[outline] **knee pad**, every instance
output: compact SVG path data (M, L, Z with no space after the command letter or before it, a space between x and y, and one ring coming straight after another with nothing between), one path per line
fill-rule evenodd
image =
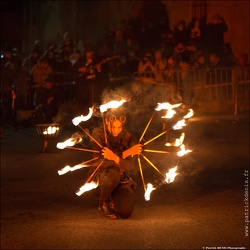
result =
M135 190L136 189L132 187L130 182L125 184L120 184L112 194L113 202L114 200L115 211L121 218L126 219L130 217L133 212L134 206Z

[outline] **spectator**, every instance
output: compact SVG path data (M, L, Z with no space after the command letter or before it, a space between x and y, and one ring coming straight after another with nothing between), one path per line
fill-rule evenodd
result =
M187 45L188 41L188 33L187 28L185 24L185 21L183 20L181 21L179 21L175 27L174 32L174 38L175 44L181 43L185 45Z
M224 44L224 33L228 31L228 27L224 20L220 15L217 14L213 16L213 22L208 24L206 27L205 32L206 50L207 48L208 53L220 53L221 50Z
M70 32L66 32L63 36L63 39L60 44L59 49L59 53L64 54L62 55L66 54L69 55L73 53L75 48L75 45L69 33Z
M221 49L220 56L220 62L222 67L225 67L230 68L234 66L236 62L236 60L233 54L232 49L230 45L231 44L224 44Z
M139 76L145 78L155 78L155 74L156 70L154 66L153 57L152 59L152 54L147 52L148 53L145 53L143 57L139 62L138 68Z
M209 56L208 64L207 69L207 83L213 84L220 83L221 83L221 76L219 68L221 68L220 61L220 60L219 56L215 53L210 53Z
M102 70L99 59L93 45L89 43L85 45L85 55L81 65L79 66L78 71L80 75L80 77L78 83L78 95L77 100L78 106L80 109L84 107L89 107L93 105L94 101L97 101L98 97L98 94L101 88L101 86L97 86L97 82L99 75Z
M179 44L178 42L174 49L174 55L176 59L177 63L177 64L182 61L184 61L188 63L190 62L191 53L187 48L185 44L180 42Z
M167 63L166 68L163 74L164 74L164 78L166 79L167 83L176 83L176 72L178 69L178 65L177 65L175 57L172 55L170 55L167 59Z
M179 70L180 88L180 95L182 98L182 102L187 104L192 97L193 97L193 93L190 92L193 86L193 82L192 71L189 71L189 63L185 61L181 61L179 62L179 66L180 72Z
M47 77L52 75L53 71L51 67L52 66L49 66L47 59L44 57L40 57L36 65L34 65L31 71L32 87L32 89L35 91L32 93L33 99L33 104L36 106L39 102L40 104L41 100L39 100L40 96L40 92L43 91L45 80Z
M54 49L53 48L49 48L45 53L44 56L47 60L48 61L48 65L52 68L53 72L55 70L55 66L56 62L55 59L56 53Z
M58 110L59 106L59 99L58 92L57 88L53 85L53 82L51 78L47 78L45 81L45 87L44 85L45 90L44 93L44 97L42 103L41 103L43 107L45 112L46 122L50 123L53 122Z
M201 47L202 39L201 41L202 35L201 31L202 32L201 28L200 19L196 18L194 18L191 23L189 27L189 34L188 45L195 46L198 50L202 48Z
M31 69L37 64L39 57L40 52L38 50L34 49L33 49L29 55L29 56L23 59L22 64L22 69L28 76L31 72Z
M157 82L162 82L163 80L163 73L166 68L167 64L166 60L163 58L162 53L160 50L156 50L154 54L154 67L156 71L155 72L155 78Z
M235 77L235 80L238 81L245 80L249 80L250 74L248 59L248 54L244 53L245 54L241 54L236 60L236 63L233 68L234 73Z
M44 50L42 42L40 40L36 40L33 45L31 49L31 51L37 51L38 53L38 58L42 57L44 53Z

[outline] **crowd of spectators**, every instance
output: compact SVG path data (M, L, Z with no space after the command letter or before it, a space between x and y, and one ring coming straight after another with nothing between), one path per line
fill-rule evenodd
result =
M156 24L149 20L140 22L130 22L121 19L120 28L113 30L108 30L100 41L95 44L85 44L84 48L77 48L75 41L73 41L69 32L64 33L61 41L48 44L45 44L40 40L35 41L27 56L21 59L17 51L9 46L5 46L1 60L1 100L11 111L11 104L15 98L17 106L21 109L28 106L37 107L41 101L38 102L39 92L45 85L46 79L50 78L56 86L65 85L73 81L84 83L79 80L83 76L81 68L86 60L86 55L89 50L89 45L94 53L96 63L101 63L102 68L99 76L102 86L98 85L101 89L107 87L113 86L112 79L117 79L129 77L133 77L135 72L151 72L151 75L156 82L164 82L173 81L174 71L182 69L203 70L210 71L215 68L224 67L233 67L237 65L243 67L248 66L248 54L243 54L236 59L230 45L224 43L224 34L228 31L228 27L225 21L219 14L213 16L213 20L205 25L203 20L195 18L187 25L184 20L180 21L175 25L174 30L170 30L164 22ZM69 93L67 87L64 87L63 93L60 93L58 99L67 99ZM76 87L75 92L79 97L79 92Z

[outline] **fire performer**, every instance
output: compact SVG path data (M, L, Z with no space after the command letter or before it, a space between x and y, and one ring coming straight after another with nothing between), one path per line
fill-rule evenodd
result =
M116 219L120 217L124 219L130 217L133 211L134 205L134 200L136 185L136 183L130 176L135 166L134 161L134 156L140 154L142 150L142 145L138 143L138 139L130 132L123 127L126 120L126 117L123 110L119 109L106 111L105 116L105 120L104 124L105 128L99 127L95 128L92 132L92 136L103 146L101 150L104 161L95 176L96 181L99 183L99 208L98 208L100 215L110 219ZM93 149L100 150L100 148L97 144L93 142ZM93 166L89 174L95 170ZM93 153L95 158L97 153Z

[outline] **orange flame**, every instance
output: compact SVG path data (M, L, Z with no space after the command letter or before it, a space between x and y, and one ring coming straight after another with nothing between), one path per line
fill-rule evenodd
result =
M88 165L82 164L78 164L73 167L71 167L68 165L66 166L60 170L58 170L58 174L61 175L62 175L70 171L74 171L78 169L84 168L85 167L89 167Z
M168 183L169 183L173 182L175 178L178 174L177 172L176 174L177 167L178 166L175 167L170 169L168 173L166 173L166 177L165 181Z
M167 102L163 103L158 103L158 106L154 109L157 111L159 111L163 109L171 109L179 107L181 104L182 103L177 104L173 104L173 105Z
M147 186L144 196L145 200L148 201L150 200L150 195L153 190L155 190L155 189L151 183L148 183Z
M187 149L186 151L185 146L183 143L180 147L182 149L178 152L177 153L178 156L182 156L188 153L194 151L192 150Z
M82 116L75 117L72 121L72 122L75 126L79 125L80 122L89 120L92 116L93 112L93 108L89 108L89 114L86 116L80 115Z
M57 143L57 145L56 145L58 149L64 149L66 147L71 147L78 143L80 143L82 140L82 138L80 137L76 138L70 138L63 142Z
M178 130L183 128L181 127L188 125L185 123L185 119L183 119L179 121L173 126L174 131L175 130Z
M176 111L173 110L173 108L176 108L180 106L181 104L182 103L171 105L170 103L166 102L164 103L158 103L158 106L154 109L157 111L159 111L163 109L166 109L167 111L165 116L162 116L162 118L172 118L174 115L175 113L176 115Z
M102 113L106 111L108 110L106 109L113 108L117 108L121 106L125 101L126 103L126 100L122 100L118 101L114 100L112 101L111 101L105 104L100 105L100 112Z
M98 185L99 184L94 181L92 181L92 182L84 184L84 185L79 188L79 189L76 193L76 195L80 196L81 195L85 192L89 191L95 188L97 188Z
M181 138L177 138L174 143L167 143L164 145L169 146L174 146L178 147L182 145L183 142L185 137L185 133L183 132L180 137Z
M51 126L49 126L44 132L43 130L43 134L47 135L48 134L55 134L59 129L59 127Z
M182 118L187 119L193 116L194 113L192 109L189 109L189 112Z

